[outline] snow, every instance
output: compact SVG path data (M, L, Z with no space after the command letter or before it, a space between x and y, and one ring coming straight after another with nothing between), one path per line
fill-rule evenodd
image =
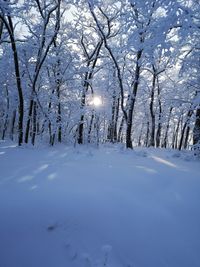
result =
M189 152L181 153L169 150L153 149L136 149L132 151L128 151L116 146L106 146L98 148L80 147L75 148L62 146L51 148L39 148L35 149L26 147L19 148L14 144L7 141L0 144L0 267L98 267L102 266L117 267L199 267L200 235L200 162L191 157Z

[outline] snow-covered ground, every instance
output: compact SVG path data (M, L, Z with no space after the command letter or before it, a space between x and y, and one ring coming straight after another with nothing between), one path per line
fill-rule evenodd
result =
M200 161L190 160L189 154L155 149L138 149L134 151L126 151L117 147L103 147L99 149L83 147L79 147L75 149L63 146L59 146L52 148L19 148L8 142L0 142L0 267L124 267L200 267Z

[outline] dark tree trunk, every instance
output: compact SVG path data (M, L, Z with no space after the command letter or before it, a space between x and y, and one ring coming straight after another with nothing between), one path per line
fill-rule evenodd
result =
M194 127L193 132L193 143L195 151L196 156L197 155L200 155L200 107L199 107L196 112L196 118Z
M139 62L141 58L143 50L139 50L137 53L137 59L135 73L134 81L133 86L133 91L131 95L130 96L129 102L127 106L128 108L127 117L127 121L126 138L126 148L133 148L132 141L132 137L131 139L132 133L132 123L134 106L135 106L136 97L138 89L140 73L140 64Z
M80 120L78 130L78 139L77 140L78 144L83 144L83 136L84 122L84 116L82 113Z
M151 126L150 141L149 146L153 146L154 148L155 144L155 122L154 105L154 100L155 88L156 76L155 69L153 75L152 87L150 101L150 108L151 122Z
M29 138L30 126L32 114L34 102L33 97L33 96L32 94L29 106L28 116L26 126L25 139L25 143L28 143Z
M158 77L157 75L157 80L158 96L158 102L159 110L158 121L158 125L156 135L156 147L160 147L161 143L161 139L162 123L162 106L160 96L161 91L160 89Z
M180 123L182 118L182 114L181 114L178 119L178 121L176 127L175 127L173 136L172 141L172 147L173 149L177 149L178 147L178 139L179 131Z
M6 106L5 117L3 129L2 136L2 140L6 139L5 138L6 133L8 126L8 122L9 112L10 106L9 95L7 86L5 87L6 91Z
M144 143L147 148L149 141L149 136L150 132L149 125L150 124L148 120L147 122L147 124L146 129L147 127L146 132L146 136L145 143Z
M185 124L184 122L183 128L181 134L180 142L179 145L178 149L181 150L183 146L184 137L186 128L187 127L191 117L193 113L193 109L192 111L191 107L187 114Z
M118 142L122 142L122 134L125 120L124 115L121 120L121 122L119 127L118 136L118 140L117 138Z
M166 148L167 146L168 133L169 131L170 125L171 115L173 108L174 107L171 107L169 113L167 124L164 138L163 142L162 147Z
M35 140L37 128L37 105L35 101L34 100L33 107L33 115L32 130L32 134L31 138L32 136L31 141L32 145L35 145Z
M13 111L13 112L11 124L10 137L11 140L15 139L13 138L14 134L15 123L16 119L16 110Z
M61 114L61 106L60 93L61 85L60 72L59 69L56 75L57 77L56 83L57 83L56 93L57 93L58 109L57 119L58 131L58 142L61 143L62 141L62 128L61 121L62 123L61 119L62 121ZM60 62L58 59L57 65L58 63L58 69L60 66Z
M7 17L7 21L6 19L1 13L0 15L1 21L3 22L8 32L10 38L13 55L14 62L15 74L16 81L18 93L18 98L19 102L18 107L18 111L19 115L18 120L18 144L20 147L23 142L23 127L24 109L24 105L23 92L22 88L21 81L20 71L18 54L15 40L13 23L11 17L8 13Z
M187 149L188 145L188 141L190 133L190 126L187 126L186 132L185 136L184 145L183 144L184 149Z
M90 121L88 132L88 143L91 143L91 137L92 129L94 118L94 111L93 111Z
M58 108L58 120L57 118L58 122L58 142L61 143L62 141L62 133L61 118L61 104L59 101Z
M111 121L108 127L108 141L112 142L113 143L117 142L117 127L119 112L119 97L117 97L115 89L113 93L112 104L112 110Z
M3 26L4 24L2 19L0 17L0 41L1 43L1 39L3 31Z

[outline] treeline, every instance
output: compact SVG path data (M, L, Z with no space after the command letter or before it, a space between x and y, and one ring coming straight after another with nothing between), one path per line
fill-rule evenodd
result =
M200 5L198 1L168 0L153 0L149 1L133 0L126 1L102 0L94 1L36 0L18 1L0 0L0 82L1 86L0 95L0 138L18 139L18 144L29 143L33 145L37 142L49 142L50 146L58 142L81 144L89 143L120 142L125 143L126 147L141 146L171 148L180 150L194 148L197 154L200 144L200 49L199 45L200 29Z

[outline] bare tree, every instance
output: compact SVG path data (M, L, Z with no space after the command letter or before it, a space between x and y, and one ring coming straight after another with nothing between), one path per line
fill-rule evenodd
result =
M36 90L37 82L43 65L48 54L50 49L54 42L58 33L60 26L60 8L61 0L55 1L55 2L48 10L48 5L44 5L44 7L42 7L40 0L35 0L38 7L38 10L43 21L43 27L41 37L40 44L37 55L34 73L32 80L31 97L29 105L28 117L26 125L25 142L28 143L30 128L31 118L33 115L33 119L32 124L33 122L32 140L31 141L34 146L35 141L36 131L36 117L37 113L36 108L37 106L35 102L36 102L36 98L35 98L37 93ZM56 13L55 18L54 32L50 38L48 38L47 32L51 17L53 13Z
M17 86L19 103L18 108L19 117L18 118L18 144L20 147L23 142L23 128L24 108L24 102L22 86L21 79L21 75L17 47L15 37L13 22L12 16L10 11L8 10L4 10L4 9L0 7L0 15L1 23L3 23L8 33L10 38L11 46L13 52L13 56L15 71L16 84ZM2 30L2 26L1 24L1 28Z

